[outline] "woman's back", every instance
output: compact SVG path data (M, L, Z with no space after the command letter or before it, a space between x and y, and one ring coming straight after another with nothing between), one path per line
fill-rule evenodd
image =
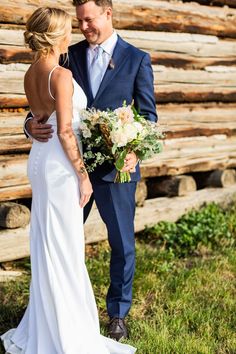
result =
M49 116L55 111L55 101L53 98L54 89L53 89L57 82L57 74L54 70L67 70L62 68L57 65L45 62L40 62L38 61L30 66L28 70L25 75L24 81L24 85L25 91L30 108L33 114L37 116L45 117L45 122Z

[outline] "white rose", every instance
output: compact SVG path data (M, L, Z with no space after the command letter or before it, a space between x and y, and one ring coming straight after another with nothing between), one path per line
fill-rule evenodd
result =
M122 147L126 145L128 141L127 142L127 138L124 133L122 126L118 127L114 127L112 131L111 132L111 139L114 144L117 144L118 147Z
M129 124L125 124L123 128L123 132L126 137L127 141L129 142L137 138L138 132L138 130L135 124L133 123L127 123Z
M118 108L114 111L117 115L119 119L122 123L126 123L131 122L134 120L134 115L130 105L126 107L122 107Z

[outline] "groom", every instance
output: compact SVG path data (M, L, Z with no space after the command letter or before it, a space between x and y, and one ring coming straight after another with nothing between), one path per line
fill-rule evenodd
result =
M136 109L148 119L152 121L157 121L153 84L153 74L148 54L132 46L120 38L114 30L112 24L112 0L74 0L79 27L86 39L74 45L69 48L69 68L72 72L75 79L82 88L87 96L88 102L88 107L94 107L101 110L114 109L122 105L125 100L128 105L134 102ZM116 171L112 165L105 163L89 175L93 186L93 194L84 211L86 221L94 200L108 231L108 238L111 249L110 270L110 283L106 300L108 314L110 318L108 329L110 337L119 340L127 337L127 329L124 320L130 310L132 299L132 286L135 264L134 216L135 212L135 196L136 184L140 177L138 162L136 155L132 152L126 156L125 171L131 171L136 168L136 172L130 174L132 179L130 183L118 184L114 182ZM26 124L26 129L36 139L46 141L51 135L51 126L47 124L40 124L39 120L31 119Z

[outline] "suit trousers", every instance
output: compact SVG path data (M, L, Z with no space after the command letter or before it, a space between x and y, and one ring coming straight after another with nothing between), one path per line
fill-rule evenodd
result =
M117 183L100 180L94 180L91 178L93 189L93 194L89 202L85 207L84 212L84 219L86 220L90 212L94 199L102 219L106 225L108 233L108 240L111 248L110 269L110 284L106 299L107 311L110 318L115 317L124 318L128 313L130 309L132 301L132 288L135 266L135 248L134 227L136 182L124 183Z

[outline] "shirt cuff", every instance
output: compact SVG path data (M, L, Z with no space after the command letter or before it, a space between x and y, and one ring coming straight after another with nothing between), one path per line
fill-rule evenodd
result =
M26 135L28 139L33 140L33 138L28 132L26 128L26 124L29 120L33 119L32 115L31 117L26 118L26 120L25 120L23 128L24 132Z

